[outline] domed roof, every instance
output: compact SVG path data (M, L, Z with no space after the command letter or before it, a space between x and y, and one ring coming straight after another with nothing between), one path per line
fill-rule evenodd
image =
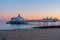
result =
M20 16L20 15L19 13L18 16L16 18L24 19Z
M20 16L20 14L17 15Z

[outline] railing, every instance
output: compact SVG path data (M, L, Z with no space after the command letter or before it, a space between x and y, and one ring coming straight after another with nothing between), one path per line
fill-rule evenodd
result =
M27 24L31 25L36 26L56 26L60 25L60 22L30 22Z

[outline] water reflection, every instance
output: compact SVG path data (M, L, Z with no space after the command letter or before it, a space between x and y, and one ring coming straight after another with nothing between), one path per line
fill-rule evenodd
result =
M5 30L9 29L7 30L12 29L31 29L33 26L34 28L34 26L26 24L25 25L23 24L6 24L6 22L0 22L0 30Z
M31 29L32 27L36 27L49 26L55 26L60 25L60 22L29 22L29 23L24 25L22 24L19 25L15 24L6 24L6 22L0 22L0 30L5 30L9 29L7 30L12 29Z

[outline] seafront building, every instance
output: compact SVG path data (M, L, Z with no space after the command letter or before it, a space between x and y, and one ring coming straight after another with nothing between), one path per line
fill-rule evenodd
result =
M27 24L28 23L27 20L20 16L20 14L17 15L19 16L11 18L11 20L6 23L13 24Z
M50 17L52 18L45 17L47 18L44 18L40 21L45 22L54 22L59 21L57 20L59 19L55 18Z

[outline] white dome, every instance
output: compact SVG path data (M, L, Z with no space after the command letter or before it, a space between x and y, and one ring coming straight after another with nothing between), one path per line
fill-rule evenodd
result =
M11 21L20 21L24 20L20 15L19 13L18 16L14 18L11 18Z

